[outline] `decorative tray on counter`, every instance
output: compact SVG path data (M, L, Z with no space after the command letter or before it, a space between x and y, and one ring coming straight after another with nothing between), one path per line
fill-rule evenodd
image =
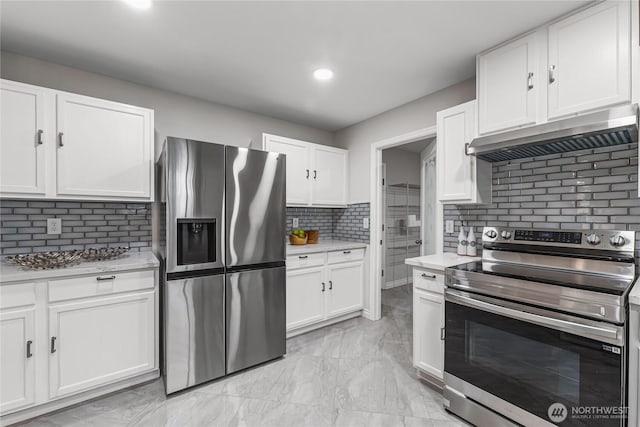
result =
M7 257L7 260L15 264L32 269L51 269L65 267L75 262L83 261L102 261L116 258L130 250L126 247L118 247L116 248L101 248L97 249L93 248L82 250L60 251L16 255Z

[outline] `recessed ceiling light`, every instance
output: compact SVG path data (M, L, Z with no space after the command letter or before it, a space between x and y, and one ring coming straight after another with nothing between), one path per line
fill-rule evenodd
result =
M325 68L321 68L314 71L313 76L318 80L329 80L334 77L333 76L334 74L332 70Z
M125 3L134 8L144 10L144 9L148 9L150 8L152 4L152 0L123 0Z

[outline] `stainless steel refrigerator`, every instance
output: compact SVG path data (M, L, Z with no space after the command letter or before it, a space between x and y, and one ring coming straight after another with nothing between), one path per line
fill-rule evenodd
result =
M154 248L161 261L163 320L163 375L167 394L172 393L281 356L285 353L285 195L285 155L178 138L167 138L157 166L158 192L154 209Z

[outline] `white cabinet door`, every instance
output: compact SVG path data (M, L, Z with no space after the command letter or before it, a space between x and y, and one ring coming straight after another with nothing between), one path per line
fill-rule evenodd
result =
M3 80L0 85L0 192L4 196L15 194L45 195L46 144L53 143L55 139L45 124L45 97L46 91L42 88Z
M27 309L11 310L4 310L0 315L0 413L5 413L12 410L31 405L35 402L35 362L33 357L35 333L35 306Z
M324 267L315 267L296 270L287 272L286 297L286 323L287 331L294 329L323 320L324 316L325 306L326 285L323 293L324 271Z
M484 54L478 56L478 89L477 93L478 105L479 134L485 134L536 123L536 93L538 88L536 72L537 68L538 48L535 32Z
M155 362L154 305L154 291L50 305L49 310L50 351L49 380L50 398L67 395L125 378L154 369Z
M327 265L327 289L328 293L327 308L327 318L329 318L356 311L363 307L363 262Z
M271 151L286 155L286 201L287 205L307 205L311 202L310 191L311 170L310 163L310 149L309 144L302 141L264 134L264 150Z
M606 1L548 26L548 65L549 69L548 100L548 117L552 118L630 101L630 21L629 11L630 1Z
M90 196L138 199L152 199L153 147L153 131L152 110L76 95L59 93L57 97L57 194L63 196Z
M347 154L345 150L322 146L315 145L312 152L313 165L312 166L312 205L339 206L346 206L347 202L347 165L348 161Z
M466 155L465 147L474 137L475 107L476 101L471 101L437 113L437 152L436 156L438 197L440 201L463 203L479 203L478 190L478 183L480 175L476 168L484 161L476 160L475 156ZM490 176L487 184L486 179L482 179L483 191L491 191Z
M442 329L444 325L444 295L419 290L414 288L413 304L414 308L413 316L414 346L413 350L414 366L440 380L443 380L444 358L444 341L441 339Z

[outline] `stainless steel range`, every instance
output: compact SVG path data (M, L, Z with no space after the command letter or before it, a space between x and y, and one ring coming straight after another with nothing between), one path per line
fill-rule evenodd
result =
M626 426L626 387L628 294L637 274L634 260L635 232L604 230L557 230L484 227L482 240L483 246L482 260L446 269L445 312L446 323L444 391L445 408L479 426L594 426Z

